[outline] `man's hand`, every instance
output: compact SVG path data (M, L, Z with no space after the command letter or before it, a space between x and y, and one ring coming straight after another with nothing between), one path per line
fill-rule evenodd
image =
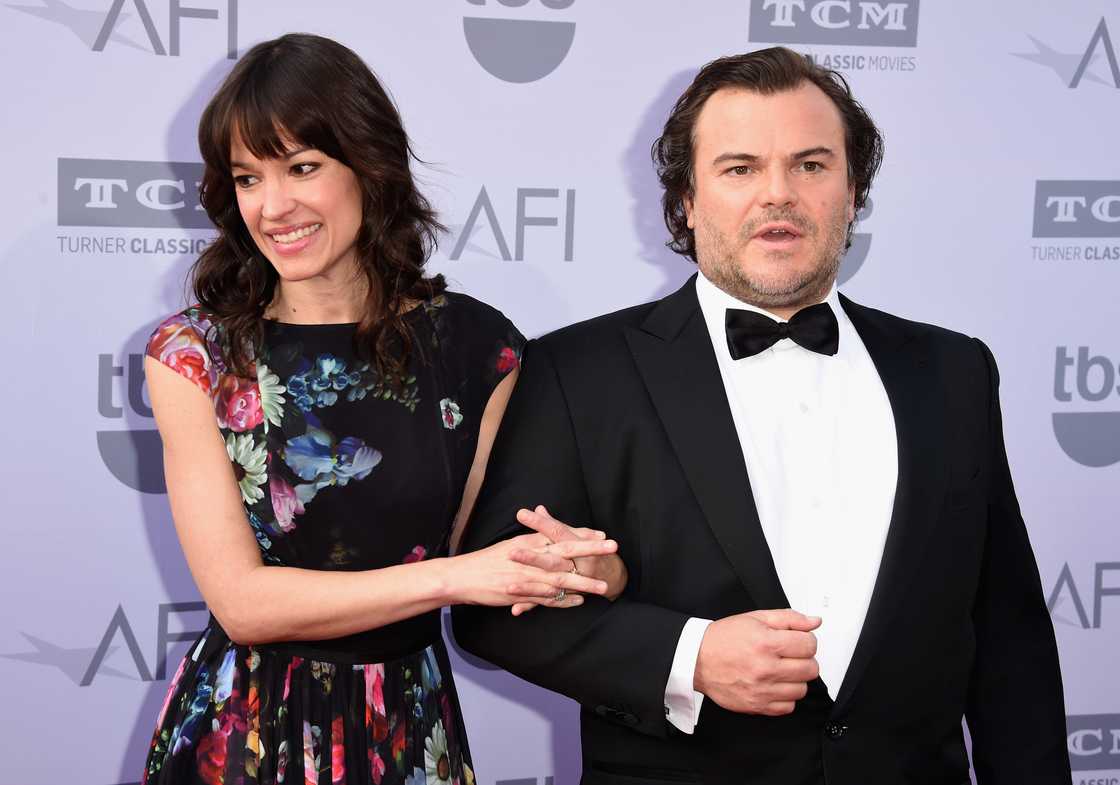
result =
M703 637L694 673L694 688L724 708L734 712L778 716L792 713L796 701L807 695L807 684L819 675L819 666L815 659L817 640L811 631L820 626L822 619L787 609L756 611L723 618L710 624Z

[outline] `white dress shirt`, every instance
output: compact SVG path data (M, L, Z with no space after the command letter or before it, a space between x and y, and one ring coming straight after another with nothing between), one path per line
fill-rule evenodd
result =
M766 311L735 299L699 274L695 289L713 344L762 527L780 581L792 609L824 620L817 630L819 672L831 696L836 698L862 628L879 568L892 510L898 472L896 435L890 402L869 354L839 302L835 286L825 300L835 314L839 329L839 348L834 357L811 352L785 337L760 354L733 361L726 341L725 314L727 308L752 310L784 322ZM680 636L665 693L666 717L685 734L694 731L704 696L693 689L693 677L701 642L709 620L690 618Z

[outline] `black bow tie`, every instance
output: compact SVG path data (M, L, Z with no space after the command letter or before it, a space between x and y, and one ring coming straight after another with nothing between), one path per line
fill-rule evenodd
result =
M737 360L755 355L767 349L783 338L789 338L806 349L825 355L835 355L838 350L838 324L834 313L827 303L819 303L799 311L787 323L779 322L758 312L738 309L727 309L725 319L728 346L733 359Z

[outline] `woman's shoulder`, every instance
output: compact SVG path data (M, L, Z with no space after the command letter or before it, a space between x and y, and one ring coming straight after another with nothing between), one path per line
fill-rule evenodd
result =
M217 335L217 329L209 314L198 305L193 305L160 321L150 336L145 350L146 354L187 378L209 395L216 390L219 377L225 370Z

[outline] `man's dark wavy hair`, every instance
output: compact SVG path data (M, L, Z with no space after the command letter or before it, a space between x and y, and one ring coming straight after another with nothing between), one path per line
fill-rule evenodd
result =
M767 95L794 89L806 82L816 85L830 98L839 111L844 125L849 180L854 192L854 205L857 213L865 206L870 187L882 161L883 149L882 135L860 103L854 98L847 82L841 74L815 64L810 58L783 47L775 47L748 53L720 58L705 65L675 104L661 135L653 144L651 152L659 179L664 189L662 200L665 221L671 235L669 248L696 261L694 232L688 227L684 204L694 194L694 133L697 120L707 99L721 89L739 89ZM848 227L847 246L851 243L854 220Z
M404 303L429 298L445 290L443 276L425 277L422 270L442 228L430 204L417 189L409 166L414 157L397 109L367 65L352 50L330 39L309 34L291 34L253 46L237 63L202 113L199 128L199 145L204 164L200 201L220 234L192 267L191 284L196 298L218 327L217 336L228 363L240 375L250 375L253 354L263 341L263 314L273 298L279 276L254 242L240 215L231 168L231 142L235 133L254 156L267 159L285 155L291 142L315 148L355 171L362 192L362 218L356 244L359 267L368 287L364 312L356 332L356 348L392 380L401 376L414 340L402 315Z

